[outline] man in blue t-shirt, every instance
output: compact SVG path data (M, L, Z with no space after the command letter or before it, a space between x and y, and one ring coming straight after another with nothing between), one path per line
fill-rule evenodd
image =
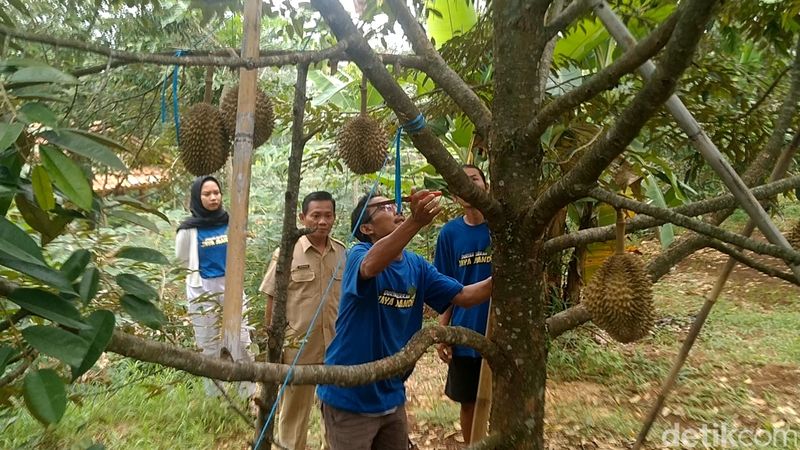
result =
M491 275L491 240L488 226L482 213L462 199L455 197L464 209L464 215L451 220L443 226L438 237L434 260L434 265L440 272L466 284L485 279ZM449 365L445 393L449 398L461 404L460 415L461 428L465 443L471 443L471 429L481 367L481 356L472 348L460 346L451 346L443 343L436 346L440 358ZM465 327L485 335L489 308L488 302L473 308L463 308L455 304L439 317L439 324ZM485 191L489 191L483 171L474 165L463 165L463 170L473 183Z
M335 337L326 352L325 365L352 365L374 361L397 353L422 326L423 302L442 314L452 303L467 308L486 301L491 293L491 278L465 286L452 278L441 274L420 256L404 249L410 240L441 211L437 196L424 189L411 196L411 216L407 219L397 212L394 201L381 196L361 198L351 216L352 226L359 241L348 253L341 286L341 297ZM331 450L407 450L408 434L405 409L404 377L395 377L355 387L318 386L318 396L322 401L327 440ZM361 210L365 209L360 224Z

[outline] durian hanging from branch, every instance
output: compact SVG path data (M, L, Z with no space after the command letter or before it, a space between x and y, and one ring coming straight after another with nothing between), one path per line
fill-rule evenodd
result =
M267 141L273 132L274 128L274 110L273 103L269 96L261 89L257 88L256 93L255 116L253 146L255 148L259 147ZM238 105L238 93L239 85L237 84L225 92L220 104L223 120L225 130L229 139L233 142L235 135L236 120Z
M366 78L362 78L361 89L361 106L359 114L345 123L339 131L336 138L336 145L339 157L354 173L361 174L373 173L381 169L388 153L388 134L381 124L367 114L367 97Z
M208 103L199 103L192 106L184 116L179 136L179 158L187 171L196 176L208 175L220 169L226 163L230 150L230 142L223 128L222 117L219 110L214 106Z
M583 303L590 313L595 324L606 331L611 337L620 342L627 343L638 340L646 336L652 328L655 314L653 306L652 283L645 270L643 263L639 257L625 252L625 221L623 212L617 209L616 236L616 245L615 254L608 258L593 276L586 289Z

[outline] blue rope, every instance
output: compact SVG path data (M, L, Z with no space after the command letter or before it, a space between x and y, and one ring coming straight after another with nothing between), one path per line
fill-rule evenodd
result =
M174 124L176 132L176 140L179 140L180 130L179 108L178 101L178 78L180 66L175 64L171 74L167 74L162 85L161 100L161 122L163 125L166 121L167 110L166 101L166 94L167 82L170 76L172 77L173 116ZM183 50L177 50L174 56L179 57L185 55L187 52Z
M333 283L335 277L331 277L322 296L319 304L310 322L309 327L292 362L285 378L280 388L266 420L252 449L258 449L264 438L265 433L275 414L280 400L288 383L292 379L294 370L323 307ZM397 212L401 213L402 196L400 182L400 139L402 131L413 132L421 131L425 126L425 119L421 113L412 121L399 127L395 140L396 151L395 156L395 193L398 207ZM390 158L388 154L370 190L366 201L359 214L358 219L348 238L348 247L354 239L369 204L370 199L374 196L382 174ZM340 266L345 257L339 257L334 273L338 273Z
M309 336L319 316L335 278L331 277L322 296L319 304L310 322L309 327L302 341L297 353L283 382L279 390L267 419L264 424L257 440L252 449L258 449L264 438L264 435L276 412L277 407L288 383L292 378L294 370L307 342ZM384 170L389 158L388 154L372 186L367 199L360 213L356 224L349 236L348 241L348 246L353 240L362 220L370 200L374 195L380 180L380 176ZM340 266L345 257L340 257L337 261L336 267L333 273L338 273Z
M402 215L402 202L401 169L401 162L400 147L402 132L415 133L420 131L425 127L426 123L423 115L419 114L415 119L399 127L398 127L395 139L395 197L397 212Z

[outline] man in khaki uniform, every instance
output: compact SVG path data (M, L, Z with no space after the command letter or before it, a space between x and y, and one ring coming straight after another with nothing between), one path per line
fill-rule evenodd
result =
M329 192L319 191L307 195L302 202L302 211L299 218L304 226L315 231L300 238L294 246L286 309L287 323L282 360L283 364L291 364L296 356L321 300L324 304L298 360L298 364L322 364L327 347L333 339L338 311L341 277L344 264L345 245L329 236L335 220L335 201ZM313 406L315 385L287 385L280 402L275 442L287 449L305 450L310 411ZM260 289L267 296L266 323L271 324L273 301L276 295L275 278L279 249L276 249ZM325 299L321 299L332 277L333 281ZM323 431L323 448L327 448L325 441Z

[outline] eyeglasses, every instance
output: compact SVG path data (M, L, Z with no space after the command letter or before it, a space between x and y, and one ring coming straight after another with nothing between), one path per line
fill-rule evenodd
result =
M373 207L376 209L366 217L361 223L367 223L371 221L372 217L380 211L384 211L389 213L393 215L397 213L397 206L394 202L394 200L389 200L385 201L372 204L368 205L368 208Z

